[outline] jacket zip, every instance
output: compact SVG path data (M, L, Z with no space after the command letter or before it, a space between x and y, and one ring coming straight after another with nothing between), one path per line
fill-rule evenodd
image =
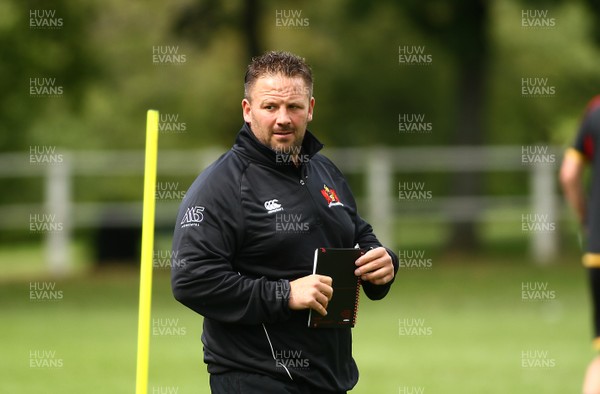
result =
M320 227L322 222L321 218L322 219L319 208L314 199L312 195L308 189L307 182L303 180L308 178L308 175L304 175L306 172L306 168L304 165L301 170L300 178L299 182L302 188L308 196L315 210L317 217L316 225Z

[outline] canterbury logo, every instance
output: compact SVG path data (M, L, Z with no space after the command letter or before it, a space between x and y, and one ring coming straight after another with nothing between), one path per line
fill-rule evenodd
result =
M183 217L181 221L181 228L192 226L197 226L204 220L203 212L205 208L201 206L194 206L187 208L186 212Z
M274 199L264 202L264 206L266 210L267 210L269 214L281 211L283 210L283 208L281 204L279 204L277 199Z

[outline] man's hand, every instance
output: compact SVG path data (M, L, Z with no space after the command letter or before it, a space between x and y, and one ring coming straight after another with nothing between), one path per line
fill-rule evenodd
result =
M333 293L332 282L332 278L328 276L318 275L313 274L295 280L290 282L290 289L289 308L293 310L312 309L324 316L327 314L326 309L329 301L332 297Z
M386 249L382 247L378 247L369 251L356 260L357 269L355 271L355 276L360 276L363 281L367 281L377 285L382 285L391 281L394 277L394 267L391 258Z

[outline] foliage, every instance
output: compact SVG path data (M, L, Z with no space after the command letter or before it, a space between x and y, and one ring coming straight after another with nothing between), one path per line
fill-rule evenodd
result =
M263 49L289 50L305 56L315 71L316 116L310 127L328 147L381 145L390 146L431 146L455 144L463 133L457 104L462 90L456 76L473 52L463 48L474 41L461 29L475 17L462 10L473 1L457 3L439 0L416 2L333 0L324 3L257 1L256 9L231 1L215 3L205 0L122 2L116 0L79 2L63 0L21 2L12 0L0 4L0 86L3 92L0 110L0 151L18 151L26 162L30 147L39 145L76 150L118 150L143 148L145 111L152 107L186 125L182 132L161 132L160 149L192 149L218 145L223 150L230 146L242 123L241 106L243 72L252 48L245 23L250 11L257 24L256 38ZM596 71L600 58L593 34L595 14L587 1L494 0L486 3L486 49L485 102L481 113L480 143L493 145L570 144L585 103L597 90L600 80ZM76 200L139 199L139 182L79 179L74 186ZM522 194L528 188L525 177L494 173L485 179L483 194ZM27 84L30 77L56 77L65 90L61 98L31 98ZM524 98L521 94L521 78L545 76L556 89L556 96L548 98ZM30 29L27 18L31 9L55 10L64 20L64 27L52 30ZM522 29L521 14L524 9L547 11L557 21L553 29ZM419 134L399 133L399 114L423 114L433 127L432 133ZM410 66L399 64L398 53L401 45L422 46L433 59L430 65ZM2 179L0 185L3 189L18 191L26 202L41 200L41 187L31 181ZM306 26L295 28L277 26L276 15L283 10L295 10L310 22ZM157 50L174 50L186 60L173 64L155 62L152 55ZM434 190L447 190L456 182L438 177L431 186ZM8 193L1 200L15 202L17 193Z

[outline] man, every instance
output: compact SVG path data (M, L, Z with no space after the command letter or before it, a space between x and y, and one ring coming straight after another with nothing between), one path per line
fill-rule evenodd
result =
M586 109L584 118L573 146L566 151L560 171L560 179L566 199L577 215L586 245L582 263L588 270L590 281L593 309L595 336L593 343L595 349L600 351L600 159L597 152L600 141L600 96L596 96L591 100ZM600 394L600 356L598 356L589 365L584 382L583 393L588 394ZM591 193L588 201L584 192L583 183L583 175L586 164L591 166L592 174Z
M358 382L358 369L352 357L351 328L319 329L307 327L309 309L325 316L329 300L334 297L331 277L312 274L314 250L320 247L352 248L357 244L368 252L356 261L356 275L362 279L364 292L370 299L379 300L388 293L398 267L397 257L379 243L370 226L358 214L353 196L343 176L330 160L318 153L323 145L305 128L312 119L315 100L312 96L312 72L303 59L286 52L270 52L252 60L245 75L245 97L242 102L244 124L233 147L199 175L186 194L177 219L172 248L185 268L172 268L172 288L176 299L204 317L202 340L212 393L344 393ZM281 224L291 220L300 225L289 231Z

